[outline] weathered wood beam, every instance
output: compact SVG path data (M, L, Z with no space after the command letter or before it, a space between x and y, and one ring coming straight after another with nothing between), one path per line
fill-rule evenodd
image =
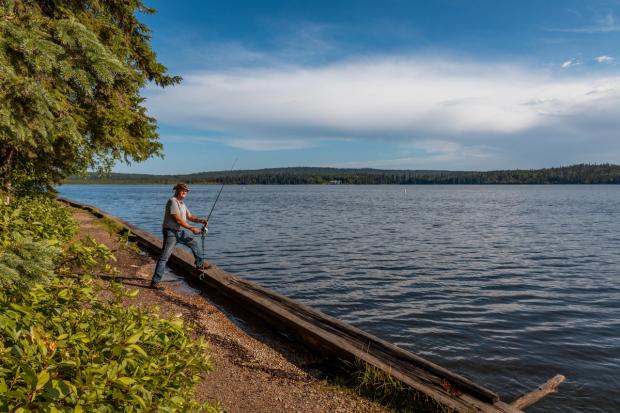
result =
M556 391L557 387L565 380L565 376L558 374L549 380L544 384L540 386L535 390L520 397L511 403L512 406L519 409L523 409L537 402L549 394Z

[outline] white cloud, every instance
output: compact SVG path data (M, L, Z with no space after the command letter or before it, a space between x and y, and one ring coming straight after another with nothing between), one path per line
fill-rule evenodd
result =
M605 15L596 19L595 24L593 25L581 27L567 28L556 28L549 29L547 30L557 32L576 33L590 34L599 33L609 33L616 32L620 31L620 26L616 22L615 16L611 13Z
M224 143L232 147L245 150L254 151L264 151L291 150L304 149L316 146L317 142L314 142L303 139L277 139L254 137L256 138L229 138L220 140L220 143Z
M480 134L485 135L513 134L534 128L553 125L559 117L578 117L612 101L617 104L620 97L620 77L555 77L551 74L514 65L482 63L456 63L448 59L383 58L350 62L314 68L280 68L211 72L187 75L180 86L159 90L147 90L149 112L161 122L175 127L216 130L224 136L231 136L230 145L256 147L257 136L269 136L264 142L287 141L282 145L303 147L301 140L329 137L340 138L354 138L403 139Z
M574 66L579 65L580 63L577 59L573 58L570 59L566 61L561 64L561 68L565 69Z
M563 32L572 33L582 33L586 34L601 33L611 33L620 31L620 26L616 25L610 26L597 26L587 27L568 29L552 29L551 31Z
M475 146L468 146L457 142L442 140L421 140L421 141L413 143L413 147L422 150L427 154L432 156L438 159L451 161L455 160L475 158L481 159L488 158L492 155L487 147Z
M564 11L573 15L577 17L582 17L582 14L578 11L574 9L568 8L564 8Z
M613 27L615 24L615 18L614 16L611 12L598 19L599 26L604 27Z
M302 139L292 139L278 138L274 139L266 137L241 138L204 135L184 134L165 134L161 139L162 143L167 144L201 144L216 143L223 144L240 149L254 151L268 151L281 150L304 149L316 146L320 142L312 142Z
M615 59L613 57L605 55L603 55L595 58L595 60L599 63L613 63L613 62Z
M403 156L391 159L380 159L348 162L326 165L325 166L358 168L363 167L394 169L424 169L429 168L438 169L456 169L473 170L480 169L481 164L489 165L489 162L495 155L491 149L483 146L475 145L465 145L460 143L443 140L424 140L419 142L415 142L404 146ZM405 154L412 151L415 153L408 156Z
M378 57L316 67L281 67L212 71L185 75L182 85L170 88L146 90L149 113L157 118L161 124L188 135L193 142L203 140L251 151L287 150L323 146L326 141L343 140L387 141L400 145L402 156L357 164L362 166L393 167L432 167L476 169L504 167L508 164L520 166L537 164L579 162L596 148L606 147L609 152L620 153L617 134L620 123L620 75L556 72L546 69L533 69L524 65L498 62L463 62L452 58Z

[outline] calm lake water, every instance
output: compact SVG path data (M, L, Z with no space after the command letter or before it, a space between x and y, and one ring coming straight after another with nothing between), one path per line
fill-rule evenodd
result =
M231 186L225 187L211 219L207 243L208 257L224 269L314 307L405 348L417 352L500 393L503 400L510 401L559 373L568 377L558 391L526 411L531 412L620 412L620 186ZM62 196L95 205L159 236L164 204L172 192L169 186L66 185L59 189ZM220 186L193 186L186 203L193 214L205 216L210 209Z

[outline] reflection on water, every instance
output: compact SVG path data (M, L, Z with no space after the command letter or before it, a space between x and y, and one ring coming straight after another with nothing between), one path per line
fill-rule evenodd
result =
M620 186L348 186L226 186L212 217L207 243L208 257L226 270L266 286L431 359L499 392L507 401L535 388L557 373L569 377L558 393L549 396L527 412L612 412L620 405L618 370L620 363ZM71 186L60 187L61 195L97 206L159 236L163 207L172 190L167 186ZM206 216L220 187L194 185L186 202L193 213Z

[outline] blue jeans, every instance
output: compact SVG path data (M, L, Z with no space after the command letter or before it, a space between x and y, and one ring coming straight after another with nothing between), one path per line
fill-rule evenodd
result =
M163 245L162 252L157 262L151 284L156 284L160 282L164 274L166 264L172 253L176 244L179 243L183 244L189 247L195 259L196 266L199 267L202 265L203 259L201 255L196 241L187 231L183 230L176 231L169 229L163 229Z

